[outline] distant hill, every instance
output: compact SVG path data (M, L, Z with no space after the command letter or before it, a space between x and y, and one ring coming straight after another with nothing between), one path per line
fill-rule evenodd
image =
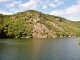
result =
M44 14L40 12L32 10L28 10L24 12L20 12L16 14L10 15L4 15L0 14L0 38L50 38L65 37L69 37L80 36L80 21L76 22L67 20L67 19L61 17L45 14Z

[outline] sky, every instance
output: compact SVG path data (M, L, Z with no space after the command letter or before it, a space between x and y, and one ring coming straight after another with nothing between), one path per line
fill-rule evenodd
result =
M80 0L0 0L0 14L5 14L9 15L10 14L14 14L20 12L22 12L28 10L34 10L39 11L43 13L57 16L63 17L69 20L74 21L80 21Z

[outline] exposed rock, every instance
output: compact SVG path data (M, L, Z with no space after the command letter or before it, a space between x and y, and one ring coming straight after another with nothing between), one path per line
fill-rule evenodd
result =
M33 32L32 36L33 34L33 38L43 38L52 37L50 36L54 37L52 35L52 31L50 31L45 25L38 23L35 25L34 26L32 32Z
M62 31L64 31L61 27L56 24L57 23L51 22L49 20L49 24L50 23L56 28Z

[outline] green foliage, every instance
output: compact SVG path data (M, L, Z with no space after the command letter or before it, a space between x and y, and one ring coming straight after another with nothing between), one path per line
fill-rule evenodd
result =
M65 37L72 36L80 36L80 22L76 22L70 21L64 18L56 16L45 14L43 14L43 13L32 10L27 10L29 11L22 12L12 15L4 15L0 14L0 38L6 37L19 38L26 38L24 37L32 38L33 37L32 32L33 27L36 23L40 23L44 25L51 31L52 31L52 34L58 37L65 36L63 37L67 36ZM55 24L63 29L63 31L62 31L51 24L50 22L54 22ZM46 33L42 34L45 35L45 34Z

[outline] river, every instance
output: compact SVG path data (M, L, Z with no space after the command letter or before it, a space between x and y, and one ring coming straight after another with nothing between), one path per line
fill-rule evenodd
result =
M0 39L0 60L80 60L80 45L77 44L78 40L78 38L76 37L72 38L53 38L55 39L51 38L37 39Z

